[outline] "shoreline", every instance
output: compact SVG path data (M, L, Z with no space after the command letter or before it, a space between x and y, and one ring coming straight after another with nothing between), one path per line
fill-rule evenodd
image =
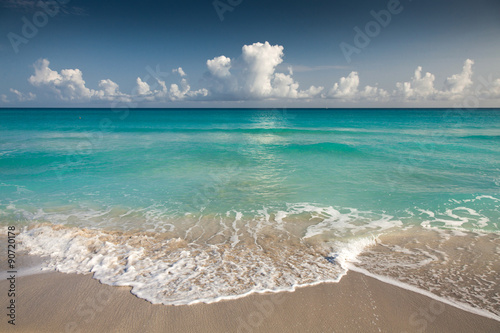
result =
M441 301L351 270L337 283L324 283L312 286L298 288L292 292L256 294L232 300L222 300L211 304L200 303L189 305L154 305L130 293L130 287L118 287L101 284L90 275L71 274L52 272L18 277L16 281L17 297L16 327L9 325L5 317L0 325L1 330L20 332L134 332L138 331L159 332L171 331L180 332L202 331L207 332L287 332L291 331L336 332L362 331L417 332L431 331L450 332L499 332L500 321L466 311ZM8 281L1 280L0 290L8 290Z

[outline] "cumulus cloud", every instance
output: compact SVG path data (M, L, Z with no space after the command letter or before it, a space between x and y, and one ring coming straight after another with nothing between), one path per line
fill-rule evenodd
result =
M219 56L207 61L206 64L209 71L213 76L221 78L227 77L231 75L230 71L231 67L231 59L224 56Z
M385 99L388 97L388 93L384 90L377 87L373 87L368 85L361 90L359 90L360 81L359 76L357 72L353 71L346 77L341 77L339 82L335 83L329 93L325 96L329 98L339 99L345 101L368 100L372 100L376 101Z
M283 61L283 46L277 45L271 45L267 42L263 43L255 43L251 45L244 45L242 49L242 58L246 65L244 72L245 77L244 88L248 93L251 96L259 98L270 96L273 89L271 82L276 66Z
M50 62L46 59L40 59L34 64L35 74L31 76L27 81L34 86L40 88L54 94L60 99L66 101L88 101L94 99L101 99L109 100L110 96L125 96L118 91L118 85L110 80L101 80L100 85L103 90L94 90L86 87L86 83L83 79L83 73L78 69L64 69L59 72L53 70L49 68Z
M479 94L484 97L489 98L500 98L500 79L492 80L490 74L489 80L487 80L483 77L480 78L482 82L478 89L477 88Z
M178 67L177 69L173 69L172 71L173 73L177 73L182 77L186 76L186 74L183 70L182 67Z
M151 92L149 84L147 82L143 82L141 78L139 76L136 80L137 86L137 94L140 95L147 95L151 94Z
M169 98L172 100L183 100L187 95L190 89L190 86L188 85L186 80L182 80L180 89L178 84L171 84Z
M475 62L471 59L467 59L464 64L461 74L456 74L446 79L444 86L444 92L453 95L462 95L466 90L472 86L472 73L473 75L472 66Z
M401 97L405 100L412 100L416 101L429 100L439 100L443 101L450 100L462 99L471 94L471 90L473 83L472 78L473 72L472 68L474 61L468 58L464 63L461 73L455 74L447 78L444 82L442 90L437 89L434 85L435 79L435 75L428 72L422 75L422 67L418 66L411 81L402 83L398 82L394 94L395 97ZM490 90L493 85L489 85Z
M181 78L180 84L172 83L168 89L165 82L157 78L152 89L149 84L138 77L136 80L135 96L134 101L155 101L159 102L172 101L181 101L190 98L194 99L199 96L207 96L208 92L206 89L200 89L193 92L186 78ZM177 72L182 77L187 76L180 66L179 68L173 70L173 72Z
M276 97L281 97L298 98L298 90L299 84L294 81L291 75L287 75L283 73L276 73L273 77L271 89Z
M118 101L129 102L154 101L161 102L183 100L189 98L195 99L199 97L203 97L208 95L208 90L204 89L193 91L185 78L186 74L181 67L172 70L173 72L178 73L182 78L179 84L174 83L170 85L170 89L168 89L166 83L158 78L152 83L142 80L139 76L136 80L136 86L132 94L127 94L120 92L118 84L109 79L101 80L98 85L99 89L92 89L87 87L83 77L83 73L78 69L64 69L59 72L54 70L49 67L50 63L47 59L40 59L34 65L35 73L28 80L29 83L46 93L64 101L73 101L77 102L94 101ZM20 100L28 100L34 98L33 94L24 95L16 90L14 93Z
M431 97L435 96L436 92L434 86L435 76L427 71L423 76L422 73L422 67L418 66L414 73L414 75L410 81L401 83L401 82L396 83L396 90L395 94L402 97L407 100L425 99Z
M105 80L101 80L98 85L101 89L96 92L95 95L98 99L109 101L129 101L130 97L126 94L119 91L119 85L111 80L107 79Z
M337 98L344 98L348 99L354 97L358 91L359 82L359 78L358 73L353 71L346 77L341 77L340 81L334 85L330 92L330 96Z
M283 62L283 54L284 47L280 45L272 45L267 41L264 43L256 43L243 46L241 55L238 59L233 60L223 55L209 60L206 63L208 71L209 92L213 95L225 99L254 100L258 100L278 98L309 98L313 97L321 92L323 88L313 86L306 90L299 90L299 84L292 78L293 70L289 67L289 74L281 73L276 72L276 67ZM234 62L238 67L238 71L231 72Z
M25 93L15 89L10 89L10 93L0 95L0 100L4 103L33 101L41 95L65 101L78 102L100 101L113 102L154 102L159 103L181 101L238 101L283 99L281 100L298 99L332 99L344 102L370 101L381 102L397 102L406 101L410 102L433 101L444 102L472 96L480 98L500 98L500 79L477 77L478 83L473 81L473 69L474 61L470 59L465 60L462 71L445 79L441 89L435 87L436 76L429 72L424 72L421 66L417 66L409 81L396 83L396 87L391 94L377 86L361 85L360 76L357 71L351 71L347 76L339 78L327 92L320 86L311 86L304 90L300 89L299 84L293 76L295 71L304 71L300 65L293 67L288 64L286 72L280 72L277 67L284 62L284 47L280 45L272 45L268 42L243 45L239 57L231 58L222 55L206 60L206 70L200 83L201 88L193 90L182 67L173 68L171 72L179 75L170 76L168 84L157 76L137 77L135 86L130 94L121 92L117 83L109 79L100 80L95 89L87 87L82 71L76 68L72 69L52 70L48 59L41 59L34 63L34 73L27 81L37 89L37 95L31 92Z

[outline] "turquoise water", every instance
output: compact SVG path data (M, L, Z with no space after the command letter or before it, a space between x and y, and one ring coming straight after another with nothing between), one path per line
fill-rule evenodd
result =
M119 206L137 209L159 204L174 215L182 216L186 213L224 213L231 210L245 212L265 207L281 209L288 203L314 203L320 206L352 207L364 210L385 211L394 216L404 217L404 211L415 208L438 210L451 200L471 199L479 195L498 195L500 180L500 110L461 111L429 110L135 110L126 111L79 109L42 109L38 110L0 110L1 175L0 202L2 208L13 202L27 208L53 208L85 203L101 208ZM475 209L484 210L491 221L484 228L498 231L495 209L480 202Z
M100 109L0 109L0 215L2 225L31 226L25 233L27 247L40 254L54 253L54 247L44 247L35 241L41 240L60 249L60 256L54 259L53 266L62 271L93 271L100 279L110 283L136 286L138 295L156 302L171 304L247 293L252 290L271 290L338 278L340 270L326 260L306 278L298 278L291 269L287 278L272 277L283 268L274 262L280 253L270 253L277 241L287 254L308 253L313 259L340 255L346 248L339 245L402 230L410 226L467 232L497 233L500 229L500 109L462 110L420 109L144 109L137 110ZM173 248L189 249L191 264L185 264L181 279L186 286L196 284L186 272L213 249L222 253L224 246L234 251L253 250L255 269L264 261L268 267L261 280L250 279L249 285L239 289L233 282L225 281L211 293L197 292L154 297L148 291L168 288L170 282L157 278L154 287L136 277L125 278L102 262L89 264L89 258L98 254L109 259L120 257L109 248L91 251L84 264L63 248L60 231L54 225L63 225L73 238L75 230L87 230L91 239L102 239L102 233L120 232L139 237L155 237L154 259L171 265L173 250L164 250L167 242L184 242ZM114 239L112 243L138 253L138 263L121 263L151 272L144 261L148 247Z

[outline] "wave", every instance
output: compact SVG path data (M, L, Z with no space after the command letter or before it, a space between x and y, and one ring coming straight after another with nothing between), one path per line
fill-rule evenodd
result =
M154 233L132 233L112 232L47 225L39 225L24 231L17 238L32 254L50 257L47 268L69 273L92 273L94 277L103 283L116 286L131 286L133 294L154 304L163 304L178 305L202 302L209 303L225 299L237 298L253 293L291 291L297 287L326 282L338 282L347 271L346 263L351 260L366 246L372 244L373 239L364 238L346 242L313 245L301 242L291 243L277 235L269 234L255 242L249 238L232 246L226 243L207 246L203 246L178 238L168 238L168 235Z
M489 195L477 195L467 199L449 201L441 209L415 208L397 217L386 213L305 203L287 204L284 209L268 208L249 212L229 211L222 214L172 216L168 210L159 206L137 209L111 207L106 210L73 208L71 212L60 210L27 212L13 204L0 211L2 218L8 218L6 211L22 214L29 222L18 237L23 248L33 254L47 257L46 269L70 273L91 274L102 283L118 286L130 286L134 294L155 304L181 305L202 302L208 303L245 296L252 293L291 291L300 286L339 281L353 265L370 273L395 279L443 297L497 314L496 303L499 266L498 253L500 239L494 229L495 221L487 220L483 207L496 206L500 199Z

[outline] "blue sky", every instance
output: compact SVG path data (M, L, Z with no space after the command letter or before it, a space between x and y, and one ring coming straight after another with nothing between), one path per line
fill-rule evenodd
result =
M500 105L500 2L496 0L458 1L397 0L377 1L312 0L308 1L213 0L201 1L98 1L58 0L40 1L0 0L0 106L151 107L373 107L428 106L487 107Z

